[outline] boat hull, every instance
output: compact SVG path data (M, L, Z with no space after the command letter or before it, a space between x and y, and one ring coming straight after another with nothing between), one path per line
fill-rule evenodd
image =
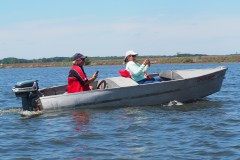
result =
M222 85L225 73L228 68L222 67L211 69L206 70L205 72L201 70L181 71L174 72L179 74L183 78L177 79L172 79L168 81L164 81L156 83L139 85L133 85L121 87L114 87L106 89L98 89L84 92L68 94L67 93L58 95L44 96L39 98L39 102L41 109L46 110L59 110L73 108L91 108L114 107L144 106L164 104L174 100L181 102L194 101L202 98L212 94L219 91ZM188 75L192 73L197 74L192 77ZM198 74L194 73L198 71L200 72ZM123 78L122 76L117 79Z

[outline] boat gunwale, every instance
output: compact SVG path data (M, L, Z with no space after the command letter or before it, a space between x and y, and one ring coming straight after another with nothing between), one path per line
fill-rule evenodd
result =
M142 84L131 86L117 87L113 88L99 89L91 90L82 92L70 93L65 93L56 95L52 95L40 97L40 99L45 99L66 96L79 95L92 94L93 92L97 93L98 92L106 92L118 89L119 90L126 89L124 88L129 88L129 89L141 86L160 85L162 85L168 83L172 83L178 81L184 81L198 78L211 75L211 74L221 72L226 72L227 68L225 67L223 68L218 67L214 68L211 69L215 69L220 68L220 69L207 74L202 75L202 76L193 77L182 79L175 79L167 81L156 82L154 83ZM198 70L203 70L201 69L195 69ZM65 86L67 85L63 85L61 86ZM193 68L192 70L194 70ZM47 89L46 87L45 89ZM225 76L225 73L224 74Z

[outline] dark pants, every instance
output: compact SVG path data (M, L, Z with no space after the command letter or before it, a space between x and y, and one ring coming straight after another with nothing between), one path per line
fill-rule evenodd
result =
M143 84L154 83L162 81L161 78L157 77L156 78L146 79L146 78L142 80L136 82L139 84Z

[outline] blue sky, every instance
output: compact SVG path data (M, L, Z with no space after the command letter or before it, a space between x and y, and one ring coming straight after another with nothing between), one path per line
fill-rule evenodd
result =
M82 53L88 56L123 56L127 50L133 50L137 52L141 55L174 55L178 52L196 54L223 55L240 53L240 1L236 0L117 0L23 0L0 0L0 59L8 57L24 58L25 59L57 57L61 56L65 57L69 57L78 52Z

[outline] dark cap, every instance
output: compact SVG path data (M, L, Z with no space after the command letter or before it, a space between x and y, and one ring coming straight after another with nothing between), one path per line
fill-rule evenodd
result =
M84 59L88 57L86 56L84 56L84 55L80 53L77 53L73 55L72 58L73 60L80 59L78 58Z

